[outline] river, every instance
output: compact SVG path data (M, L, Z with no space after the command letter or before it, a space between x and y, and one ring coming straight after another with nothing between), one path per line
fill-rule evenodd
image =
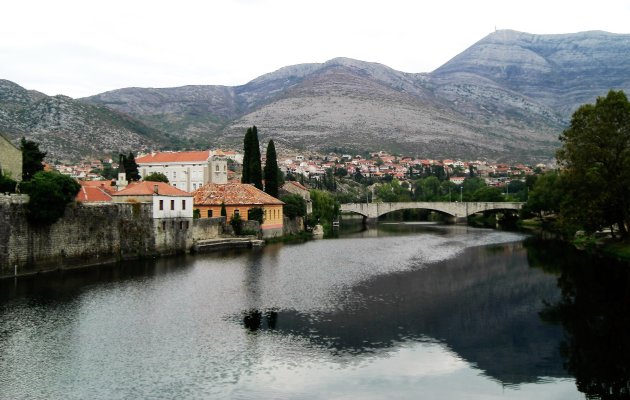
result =
M459 226L416 224L382 224L368 232L350 228L337 238L296 244L273 244L261 249L194 255L46 274L0 281L0 399L262 399L571 399L628 397L630 347L628 343L630 284L627 265L587 257L559 243L542 242L519 233Z

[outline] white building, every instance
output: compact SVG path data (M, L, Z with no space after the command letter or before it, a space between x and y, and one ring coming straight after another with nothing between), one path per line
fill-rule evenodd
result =
M143 178L152 173L162 173L167 177L171 185L187 192L192 192L207 183L227 183L228 170L227 169L227 158L220 156L213 156L210 150L204 151L172 152L159 152L149 154L136 158L140 175Z
M123 189L111 194L112 200L119 203L153 203L153 219L176 218L193 218L193 195L163 182L142 181L132 183Z

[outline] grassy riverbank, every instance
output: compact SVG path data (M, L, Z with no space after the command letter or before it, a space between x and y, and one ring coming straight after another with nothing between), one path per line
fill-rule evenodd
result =
M571 243L580 250L586 251L591 253L598 254L624 261L630 261L630 239L623 240L602 237L598 237L585 235L576 236L571 239L565 238L564 240ZM544 235L549 234L558 239L563 239L564 235L559 230L555 229L555 225L553 220L545 221L541 222L538 218L534 219L520 220L518 224L519 228L536 232Z

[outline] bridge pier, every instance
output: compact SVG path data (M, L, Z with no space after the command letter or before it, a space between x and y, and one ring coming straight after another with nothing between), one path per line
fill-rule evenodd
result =
M373 218L364 216L363 219L363 226L366 227L374 227L377 225L378 219L379 218Z

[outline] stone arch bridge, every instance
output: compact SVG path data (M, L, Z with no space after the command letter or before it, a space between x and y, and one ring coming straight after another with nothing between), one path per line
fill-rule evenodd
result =
M362 215L369 221L375 221L382 215L395 211L409 209L423 209L440 212L452 216L455 222L464 222L468 216L480 212L498 210L513 210L517 211L521 209L524 203L520 202L393 202L389 203L355 203L341 204L341 212L350 212Z

